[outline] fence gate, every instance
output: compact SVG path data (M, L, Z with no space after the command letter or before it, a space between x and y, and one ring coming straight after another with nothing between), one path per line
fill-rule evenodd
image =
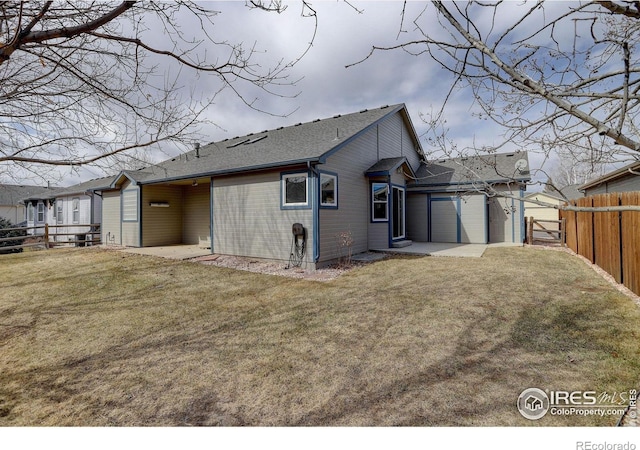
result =
M566 222L564 218L559 220L548 220L536 219L533 217L529 217L526 221L526 230L527 242L529 245L540 244L560 244L565 247Z

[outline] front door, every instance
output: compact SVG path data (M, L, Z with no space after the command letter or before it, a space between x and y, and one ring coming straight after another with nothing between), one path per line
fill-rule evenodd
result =
M396 239L405 238L405 191L403 188L392 186L392 238Z

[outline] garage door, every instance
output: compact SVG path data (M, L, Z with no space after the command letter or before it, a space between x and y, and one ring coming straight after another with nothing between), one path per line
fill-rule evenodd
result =
M437 198L431 198L431 242L449 242L456 243L460 241L460 225L459 223L460 219L459 210L460 202L459 198L453 197L441 197Z

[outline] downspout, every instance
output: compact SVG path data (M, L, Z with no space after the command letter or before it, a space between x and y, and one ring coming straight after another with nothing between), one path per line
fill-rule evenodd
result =
M312 166L311 162L307 161L308 170L314 175L311 177L317 181L311 183L311 196L313 231L313 258L314 264L318 263L320 257L319 234L319 217L318 192L317 192L320 181L319 180L319 174L314 166Z

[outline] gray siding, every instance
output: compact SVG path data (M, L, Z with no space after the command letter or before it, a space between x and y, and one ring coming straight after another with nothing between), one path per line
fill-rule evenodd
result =
M606 182L597 186L586 190L586 195L589 196L597 194L600 194L616 192L625 192L640 191L640 176L631 174L619 179Z
M305 260L306 264L313 264L313 215L311 209L281 210L280 171L274 171L244 175L215 178L213 182L213 249L214 253L288 261L291 249L292 239L291 227L295 223L300 223L306 228L307 238Z
M522 243L522 227L523 223L521 217L523 205L522 201L515 199L503 197L494 197L489 200L489 241L493 243L501 242ZM501 189L496 187L496 190L501 190L515 196L520 196L519 190L510 190L506 187Z
M143 240L142 247L170 245L182 243L182 216L183 212L182 201L182 188L179 186L157 185L142 186L143 201L142 206L142 223L143 227L142 236ZM150 207L151 202L168 202L170 207Z
M339 151L328 159L326 164L319 166L319 170L326 170L338 174L338 209L320 209L319 213L320 247L320 261L328 261L340 257L340 233L350 232L353 240L352 250L353 254L364 252L369 249L368 234L368 228L370 213L370 185L364 173L370 167L377 162L376 153L376 129L371 129L358 139Z
M351 232L353 240L352 250L354 254L372 249L388 248L389 222L371 223L370 201L370 180L364 175L365 171L379 160L392 157L405 156L415 171L418 167L420 158L415 149L415 145L400 113L389 117L328 158L326 164L318 166L319 170L324 170L338 174L338 209L320 209L319 215L320 223L320 261L329 261L340 257L340 233ZM392 183L406 185L402 175L392 174Z
M182 244L199 244L204 247L210 247L210 185L208 183L195 186L183 186L183 205Z
M486 243L486 197L480 194L461 197L460 205L460 212L461 216L460 221L461 228L460 235L462 243Z
M431 238L433 242L458 242L458 215L457 200L455 197L434 195L432 198L431 207Z
M411 195L407 192L407 216L406 218L407 222L406 227L407 235L407 239L420 242L428 242L428 211L427 194L415 194Z
M369 224L368 230L369 236L369 243L368 248L377 250L380 249L385 249L389 248L389 222L373 222Z
M121 245L122 243L120 229L121 224L120 217L121 206L120 205L120 191L103 191L102 214L103 219L101 228L102 232L102 244Z

